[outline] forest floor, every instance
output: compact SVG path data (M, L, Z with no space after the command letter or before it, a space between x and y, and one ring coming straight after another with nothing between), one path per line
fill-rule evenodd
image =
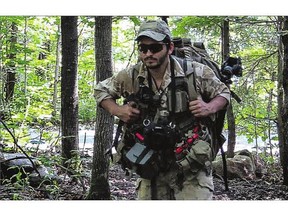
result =
M60 183L51 185L42 185L36 188L20 182L4 184L0 184L0 200L84 200L88 192L89 188L91 172L91 167L92 157L86 158L83 164L84 169L81 176L76 178L76 180L63 171L58 171L62 180ZM225 191L224 185L223 181L218 178L214 178L214 185L215 189L214 193L213 200L288 200L288 187L283 185L282 171L281 166L277 163L267 165L268 172L263 176L255 180L234 179L229 181L229 191ZM124 172L119 165L112 165L110 169L109 176L110 188L112 200L136 200L135 187L137 177L134 173L131 177L126 177Z
M214 178L214 185L215 189L214 193L213 200L288 200L288 186L283 186L282 171L281 167L277 164L273 164L268 167L268 171L266 175L259 178L255 180L235 179L229 180L228 185L230 190L226 191L225 190L224 182L218 178ZM110 175L110 182L112 186L111 193L115 199L127 199L132 200L136 198L135 193L135 182L136 178L134 176L129 180L122 175L124 175L122 170L120 170L119 166L115 166L111 168Z

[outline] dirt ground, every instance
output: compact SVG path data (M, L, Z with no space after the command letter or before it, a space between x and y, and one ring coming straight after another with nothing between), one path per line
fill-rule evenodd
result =
M214 182L215 190L213 199L216 200L288 200L288 187L283 185L282 170L279 164L268 165L268 170L267 174L255 180L234 179L229 181L229 191L225 191L223 181L218 178L214 178ZM0 184L0 200L84 200L89 188L91 171L87 165L82 177L77 178L78 181L73 180L69 175L61 173L62 182L56 185L42 185L39 187L32 187L24 183L20 184L15 183L13 184ZM111 196L112 200L136 200L135 187L137 176L133 174L130 178L127 177L119 165L114 165L110 168L109 177Z
M261 178L255 180L233 179L228 181L229 190L225 192L224 182L218 178L214 178L214 184L215 190L213 199L216 200L288 200L288 187L283 185L282 172L281 167L276 164L268 168L269 170L266 175ZM133 175L130 181L126 180L123 176L123 171L119 170L119 167L116 166L111 168L110 172L111 180L111 193L115 199L127 199L132 200L136 198L135 193L135 181L136 179Z

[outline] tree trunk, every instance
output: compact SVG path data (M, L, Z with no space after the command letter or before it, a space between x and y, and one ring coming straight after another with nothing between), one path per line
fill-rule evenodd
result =
M28 25L27 27L28 20L27 22L28 18L26 17L25 18L24 36L24 63L25 61L24 70L24 93L26 96L27 92L27 37L28 39L27 30Z
M57 110L57 101L58 97L57 96L58 92L57 85L59 81L59 74L60 58L60 54L61 38L59 33L61 28L60 24L58 25L57 36L56 54L56 62L54 74L54 83L53 100L53 110L52 115L55 116L56 116Z
M268 101L267 107L268 117L267 115L268 121L267 129L268 143L267 142L270 153L270 156L273 157L273 148L271 135L273 131L272 128L271 118L271 114L273 111L272 107L273 105L273 89L271 89L269 90ZM274 83L278 81L276 79L275 81L276 72L274 71L272 71L271 75L271 79ZM264 153L266 157L266 149L264 149ZM280 67L282 66L277 66ZM268 73L268 70L267 71Z
M288 128L288 120L287 122L288 116L288 32L287 34L288 28L288 17L286 16L284 17L283 28L283 33L282 37L283 49L284 50L283 54L283 74L282 72L283 80L284 101L283 106L281 112L283 127L281 131L283 135L283 146L282 151L283 149L282 158L283 178L283 183L284 185L288 185L288 132L287 134Z
M228 132L228 136L227 153L227 157L230 158L234 157L234 153L236 140L235 123L235 119L233 111L232 100L231 101L231 102L227 108L227 114ZM230 20L226 19L224 21L223 19L222 36L222 52L223 60L225 61L229 56L230 51L229 32L229 21ZM227 84L229 88L230 88L229 84Z
M7 73L6 77L5 90L6 94L5 97L5 101L7 102L11 100L14 94L14 88L16 80L16 62L15 64L16 58L16 53L17 33L17 27L15 23L12 23L11 28L10 46L9 49L8 58L9 60L7 65L6 66L6 73Z
M93 164L89 194L88 193L87 199L102 200L106 200L110 199L110 192L108 176L109 168L109 157L105 153L106 149L112 144L113 134L113 127L114 119L108 112L101 108L98 108L97 111L95 131L94 147L93 156ZM101 81L111 76L112 76L112 61L111 57L112 49L111 50L112 42L112 17L107 16L103 17L95 17L95 51L97 72L96 74L97 78L97 82Z
M277 90L278 94L277 101L278 108L277 109L277 128L278 132L279 148L280 158L282 166L285 163L283 154L284 150L284 144L283 146L284 141L284 137L283 127L284 129L282 118L282 110L284 106L283 101L284 103L283 83L283 47L282 40L281 36L279 36L278 57L278 79ZM279 16L281 17L278 17L278 32L281 32L283 27L282 28L283 22L283 17Z
M78 122L78 81L77 77L78 55L78 42L77 23L78 17L70 17L61 17L62 46L62 58L61 81L61 118L62 140L62 149L63 165L67 167L66 161L76 155L77 155L79 147L78 130L79 129Z

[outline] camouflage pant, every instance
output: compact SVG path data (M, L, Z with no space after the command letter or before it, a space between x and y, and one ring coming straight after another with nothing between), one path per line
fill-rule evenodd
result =
M199 170L196 174L189 172L185 173L180 185L179 184L179 179L177 175L178 171L172 170L167 173L160 173L160 174L155 181L154 185L151 185L151 181L146 179L140 178L137 181L137 189L138 200L150 200L154 197L151 196L157 196L153 199L164 200L211 200L212 198L214 188L213 183L212 174L207 175L207 172L203 170Z

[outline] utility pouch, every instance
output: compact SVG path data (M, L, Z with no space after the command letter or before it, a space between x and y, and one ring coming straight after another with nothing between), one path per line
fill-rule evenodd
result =
M209 143L202 140L196 140L193 144L190 150L186 152L186 155L178 159L177 162L184 171L189 170L193 172L197 172L198 170L203 168L206 169L207 173L210 173L211 169L212 159L212 151Z
M188 94L184 91L176 91L175 94L176 95L175 98L176 99L175 104L175 113L179 113L184 112L188 110ZM168 111L171 112L172 110L172 93L169 89L167 96L168 96Z
M188 101L189 103L188 89L187 78L185 77L175 77L174 80L174 88L170 83L167 95L167 100L168 104L167 104L169 112L174 111L175 113L179 113L184 112L188 110Z
M133 168L137 174L143 178L147 179L151 179L156 176L159 172L159 167L156 152L153 150L142 144L138 143L136 143L125 155L126 157L132 165Z

